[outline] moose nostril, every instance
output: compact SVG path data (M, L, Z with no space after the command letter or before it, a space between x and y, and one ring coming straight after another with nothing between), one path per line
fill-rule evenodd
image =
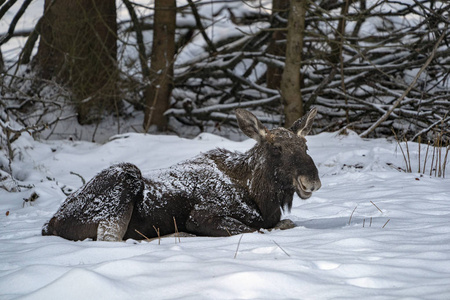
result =
M298 176L298 181L302 190L306 192L312 192L314 189L314 185L310 183L307 179L307 178L300 176L299 178Z
M321 184L320 180L317 180L309 181L308 178L302 177L304 176L299 176L298 179L301 189L307 192L313 192L321 188Z
M303 184L301 180L299 180L300 182L301 188L306 191L308 188Z

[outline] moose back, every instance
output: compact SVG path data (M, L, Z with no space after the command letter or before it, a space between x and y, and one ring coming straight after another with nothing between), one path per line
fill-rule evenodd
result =
M294 192L302 199L308 199L321 185L317 169L312 159L307 153L306 136L311 129L316 112L313 108L307 115L295 122L290 129L280 128L269 130L251 113L243 109L236 109L236 115L239 127L247 136L257 141L256 145L245 153L233 152L223 149L212 150L166 169L155 171L144 177L135 165L128 163L117 164L100 172L86 184L68 197L55 214L42 228L42 235L55 235L72 240L82 240L88 238L107 241L118 241L129 238L142 239L141 234L150 237L173 233L177 230L197 235L212 236L225 236L254 231L264 228L272 228L279 223L283 208L291 209Z

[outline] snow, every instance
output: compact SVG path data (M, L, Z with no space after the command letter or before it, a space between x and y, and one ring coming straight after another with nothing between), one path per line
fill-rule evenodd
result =
M211 134L203 134L194 139L184 139L173 136L126 134L116 136L104 144L64 140L37 142L24 134L14 143L18 148L12 167L21 186L33 185L33 189L21 188L20 192L9 192L0 188L0 299L128 299L132 298L171 299L450 299L450 180L411 173L399 172L395 167L404 167L403 158L397 144L383 139L364 140L351 133L347 136L328 133L308 137L309 153L317 164L323 187L304 202L295 195L292 211L283 216L294 221L297 227L289 230L247 234L223 238L193 237L177 239L173 238L152 241L100 242L88 241L74 242L51 236L41 237L41 228L53 215L66 197L63 192L74 191L83 184L77 173L87 181L101 170L115 163L130 162L140 167L144 174L156 169L167 167L216 147L244 151L253 146L253 141L234 142ZM223 5L209 6L205 4L199 13L217 26L207 30L214 42L238 35L241 31L252 33L253 27L232 25L226 10L216 15ZM204 58L205 40L198 34L191 44L182 51L176 63L180 66ZM19 31L32 28L42 14L43 0L35 0L15 29ZM5 60L13 60L26 38L16 38L1 47ZM86 127L74 134L71 122L59 131L81 139L92 136ZM1 20L0 26L5 33L18 8L7 13ZM409 143L414 172L418 159L417 144ZM362 32L373 34L380 23L365 22ZM133 130L129 120L107 129ZM119 11L119 20L129 19L123 4ZM32 203L23 201L35 192L40 196ZM3 179L0 186L11 187L16 183ZM135 50L127 49L125 57L135 57ZM233 43L238 44L247 41L252 36L245 36ZM192 15L181 21L193 23ZM145 43L151 43L151 35L147 33ZM108 136L100 130L97 136ZM421 20L408 20L413 25ZM422 148L422 163L426 149ZM391 9L383 5L380 10ZM139 120L134 127L142 126Z
M130 134L119 135L103 145L86 142L60 141L37 142L24 135L16 142L22 151L12 165L23 185L34 185L33 189L22 188L16 194L0 188L0 299L123 299L140 298L163 299L438 299L450 299L450 179L397 171L405 166L398 144L383 139L363 140L350 131L348 136L326 133L307 137L309 152L318 167L323 187L304 201L295 196L292 211L282 216L294 221L297 227L283 231L277 230L220 238L202 237L166 238L152 241L98 242L88 240L75 242L52 236L40 236L41 228L65 199L62 188L75 190L82 185L81 179L69 172L78 173L87 181L98 172L114 163L127 161L136 164L144 173L172 165L216 147L244 151L253 146L253 141L234 142L211 134L203 134L194 139L184 139L173 136ZM417 144L408 143L414 173L418 160ZM32 204L24 202L34 191L40 196ZM422 147L421 161L425 152Z

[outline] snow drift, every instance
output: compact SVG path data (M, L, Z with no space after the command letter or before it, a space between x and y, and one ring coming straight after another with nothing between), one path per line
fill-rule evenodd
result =
M55 212L66 196L63 192L73 191L83 184L78 175L88 180L100 170L114 163L127 161L137 165L143 172L168 166L216 147L245 151L253 145L254 141L234 142L209 134L203 134L192 140L169 136L130 134L117 136L104 145L85 142L63 141L36 142L23 136L16 142L22 149L22 160L13 161L13 169L21 184L35 186L15 193L0 190L0 299L127 299L143 297L154 299L333 299L450 299L450 180L401 172L396 167L403 167L403 158L396 144L383 139L363 140L351 133L347 136L324 133L308 137L309 153L317 164L323 187L305 202L295 195L292 212L284 217L292 219L298 226L289 230L247 234L224 238L194 237L177 239L169 238L150 242L129 240L115 243L89 241L73 242L57 237L41 237L41 227ZM417 144L410 145L412 165L418 161ZM24 202L34 191L40 196L34 202Z

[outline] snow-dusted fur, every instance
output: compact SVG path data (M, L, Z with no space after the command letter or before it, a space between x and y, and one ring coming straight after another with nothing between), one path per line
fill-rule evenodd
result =
M131 238L142 239L142 234L148 237L173 233L176 229L198 235L221 236L250 232L263 228L273 228L280 220L283 207L291 208L294 191L303 199L309 198L312 192L320 188L321 184L315 164L307 153L306 141L304 137L310 130L316 113L315 109L294 124L291 129L278 128L271 130L266 129L254 115L244 109L237 109L236 114L239 126L244 133L258 142L254 147L244 153L231 152L224 149L215 149L166 169L155 171L143 177L139 169L132 164L126 163L118 164L102 171L77 191L69 196L51 220L45 224L42 231L42 235L56 235L73 240L80 240L88 238L114 241Z

